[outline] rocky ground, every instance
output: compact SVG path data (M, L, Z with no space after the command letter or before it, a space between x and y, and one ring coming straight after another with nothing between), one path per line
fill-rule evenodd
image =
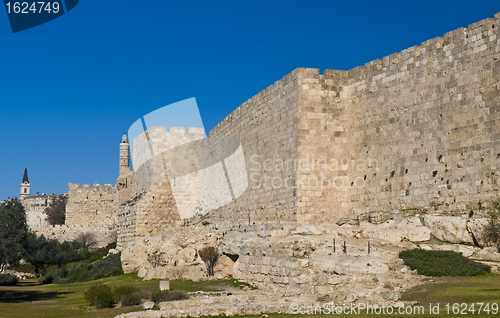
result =
M122 255L125 271L138 271L140 277L147 279L157 278L202 280L206 279L205 268L196 251L203 246L219 246L223 254L216 267L215 279L233 278L255 285L259 290L232 292L215 296L201 293L193 296L189 300L160 303L160 311L149 311L127 314L119 317L147 317L224 314L256 314L271 312L290 312L292 304L302 304L332 303L342 305L365 303L382 306L401 306L401 293L423 282L423 278L407 267L398 256L400 251L416 247L433 250L451 250L462 252L465 256L485 262L498 272L500 255L496 246L490 246L483 234L486 219L470 219L466 217L449 217L374 213L366 216L345 216L335 224L307 225L284 222L249 225L244 221L222 224L165 229L161 237L142 238L131 245L123 248Z

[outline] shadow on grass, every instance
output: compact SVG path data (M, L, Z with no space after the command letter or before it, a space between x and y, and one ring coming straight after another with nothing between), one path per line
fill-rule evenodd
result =
M0 290L0 303L24 303L28 302L29 303L39 301L44 301L53 300L63 295L70 294L73 292L44 292L40 291L18 290Z

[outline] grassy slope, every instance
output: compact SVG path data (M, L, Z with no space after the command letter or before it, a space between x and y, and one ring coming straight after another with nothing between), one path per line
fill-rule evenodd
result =
M158 289L159 284L157 280L148 281L144 282L134 274L129 274L116 277L112 277L92 282L62 285L38 285L33 281L23 282L19 286L9 287L0 287L0 317L27 317L31 318L42 317L113 317L121 313L142 310L141 306L95 310L87 304L83 298L84 291L90 286L99 282L109 284L114 287L122 285L133 285L140 289L153 290ZM428 284L414 288L403 296L403 300L415 300L426 307L426 315L418 317L436 317L437 315L428 315L428 304L441 302L442 313L446 303L479 302L500 303L500 275L487 275L479 277L446 277L433 279ZM223 283L233 285L233 281L214 282L171 281L171 288L177 290L194 291L202 289L207 290L211 285ZM297 317L300 315L270 315L270 317ZM475 317L495 317L491 314L472 315L468 314ZM315 315L304 315L309 318L318 317ZM366 315L354 315L360 317L370 317ZM376 317L384 317L384 315L376 315ZM442 317L446 317L446 315L438 315ZM416 316L404 315L412 317Z

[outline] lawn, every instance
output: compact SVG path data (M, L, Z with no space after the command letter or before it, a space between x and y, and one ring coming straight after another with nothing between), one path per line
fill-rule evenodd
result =
M54 284L40 285L34 280L21 281L18 286L0 287L0 317L17 317L21 318L52 317L114 317L119 314L134 311L142 310L142 306L127 307L96 310L85 301L83 295L86 289L97 283L103 283L108 284L113 287L124 285L133 285L139 289L143 289L152 291L159 289L159 280L143 281L134 274L128 274L119 276L112 277L90 282L60 285ZM216 285L226 284L235 286L244 285L241 283L234 284L234 281L202 282L179 281L171 281L171 289L176 290L192 291L205 290L205 291L216 290Z
M96 310L85 302L83 294L86 289L95 283L104 283L114 287L122 285L133 285L139 289L152 290L158 290L159 280L143 281L134 274L127 274L121 276L108 278L90 282L60 285L39 285L33 280L21 282L18 286L8 287L0 287L0 317L27 317L31 318L42 317L113 317L122 313L142 310L141 306ZM445 317L458 316L451 312L451 306L455 303L479 303L500 304L500 275L490 274L476 277L446 277L430 279L428 283L414 288L403 295L403 300L412 300L425 307L425 315L403 315L411 317ZM232 281L195 282L189 281L171 281L171 289L176 290L192 291L203 290L214 290L221 285L243 286ZM435 305L440 302L441 315L433 315L429 313L429 307L431 303ZM320 315L281 315L273 314L268 317L319 317ZM500 310L497 315L484 313L480 314L468 312L468 316L481 317L491 317L500 316ZM361 313L349 316L365 317L390 317L395 315L368 315ZM450 304L450 315L446 315L446 304ZM330 315L321 315L322 318Z

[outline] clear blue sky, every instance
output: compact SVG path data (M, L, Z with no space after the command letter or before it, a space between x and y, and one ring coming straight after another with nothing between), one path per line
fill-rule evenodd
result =
M59 18L36 28L12 34L5 10L0 8L0 188L0 200L18 195L24 168L28 164L32 193L66 193L68 183L115 183L118 173L119 143L122 135L140 117L163 106L192 97L196 98L205 127L208 131L242 103L298 67L346 70L404 49L500 12L500 1L307 1L171 1L167 0L125 1L82 0L73 10Z

